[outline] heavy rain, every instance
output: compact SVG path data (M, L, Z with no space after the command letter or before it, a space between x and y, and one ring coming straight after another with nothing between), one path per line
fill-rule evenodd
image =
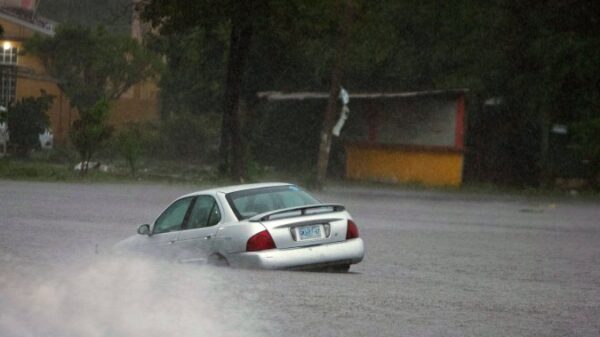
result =
M594 1L387 1L339 0L329 1L31 0L0 0L0 336L141 336L600 336L600 95L599 5ZM269 206L250 198L242 215L231 203L231 192L262 185L230 186L265 182L289 182L285 190L306 191L331 208L321 218L305 208L314 206L310 197L292 208L280 198ZM132 254L115 249L129 238L153 240L171 232L177 243L202 228L215 231L193 238L190 259L169 258L162 247ZM234 267L238 256L295 256L283 269ZM322 249L350 242L364 242L364 259L331 260L336 253ZM189 202L175 227L157 230L183 195ZM193 191L212 198L200 229L190 220L200 199ZM269 214L290 207L300 218L269 226ZM251 247L251 239L264 232L269 239ZM315 236L303 241L300 228L309 228ZM295 245L283 247L282 235Z

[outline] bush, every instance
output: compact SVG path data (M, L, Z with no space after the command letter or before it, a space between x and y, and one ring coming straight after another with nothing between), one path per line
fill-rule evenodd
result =
M49 126L49 119L46 113L52 104L53 96L48 95L43 91L40 97L29 97L23 98L14 104L9 106L7 116L7 122L10 134L10 142L15 148L17 156L28 156L31 150L39 144L38 135L44 131Z
M112 132L112 127L108 125L108 118L110 110L110 105L106 99L102 99L95 104L89 111L84 112L80 111L80 119L74 121L70 133L71 141L78 152L81 160L84 164L81 171L82 175L86 173L88 168L87 164L98 150L109 138Z
M124 159L131 174L136 176L142 162L153 161L150 166L156 166L157 162L163 160L188 163L200 163L210 166L216 161L218 148L220 121L217 115L208 115L196 116L189 114L175 116L162 121L135 123L129 123L117 128L114 135L107 144L99 150L95 156L110 161L120 158ZM166 163L161 163L160 167L164 168Z
M137 163L142 154L143 146L143 125L134 123L130 123L120 130L116 138L116 146L119 153L126 161L132 175L136 175Z
M208 161L215 159L219 140L220 130L219 120L217 116L208 114L197 116L189 114L182 114L168 119L160 124L158 131L158 135L154 145L165 159L199 160Z
M299 102L275 102L261 107L261 112L257 120L251 121L254 125L250 126L250 130L246 129L246 136L251 142L250 151L252 157L260 164L273 166L284 171L306 172L314 168L317 160L320 141L320 134L322 126L322 113L325 109L325 102L307 100Z
M584 158L586 166L586 177L595 188L600 188L600 137L598 136L600 133L600 117L596 117L583 122L578 123L573 126L573 137L572 146L575 151Z

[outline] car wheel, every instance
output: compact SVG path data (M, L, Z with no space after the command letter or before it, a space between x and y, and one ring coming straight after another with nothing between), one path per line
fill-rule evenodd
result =
M208 265L216 266L220 267L229 266L229 264L226 258L219 254L213 254L208 257L207 262Z
M343 264L345 265L341 265L333 266L328 268L328 271L336 273L345 273L349 271L350 267L350 265L348 264Z

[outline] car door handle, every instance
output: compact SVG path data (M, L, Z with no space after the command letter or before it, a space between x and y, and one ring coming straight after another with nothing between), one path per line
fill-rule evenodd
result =
M212 235L208 235L203 238L206 240L208 240L212 238Z
M168 244L171 245L169 244L174 244L176 240L171 240L173 241L169 241Z

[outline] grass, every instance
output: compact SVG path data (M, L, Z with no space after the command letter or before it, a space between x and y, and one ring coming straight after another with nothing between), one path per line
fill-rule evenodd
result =
M81 175L79 171L74 170L75 163L69 162L58 162L35 158L24 159L8 158L1 158L0 163L0 179L67 182L84 182L88 183L101 182L115 182L124 183L147 182L178 183L207 184L218 183L220 179L212 172L208 172L204 169L200 169L198 165L183 163L157 162L140 167L136 174L132 175L124 162L112 162L108 164L109 171L103 172L98 170L90 169L86 175Z
M33 154L31 158L24 159L12 158L0 158L0 179L36 181L102 183L143 183L148 182L178 184L188 184L205 186L228 185L238 183L230 179L224 178L217 173L215 167L201 163L165 160L144 159L138 164L139 168L136 174L132 175L124 161L112 160L103 161L109 165L109 172L93 170L82 176L79 171L74 170L75 161L72 157L58 156L54 153L37 152ZM326 184L330 186L347 186L404 191L422 191L473 194L536 196L558 197L573 196L596 199L600 198L600 192L591 190L582 190L574 193L570 190L559 189L555 187L547 188L518 187L504 186L487 183L465 183L460 188L454 187L432 187L417 183L390 184L374 182L354 181L338 178L328 179ZM310 189L314 181L310 172L294 172L278 171L273 169L255 167L251 170L252 177L246 182L273 181L283 181L295 183Z
M26 180L64 181L68 179L71 174L64 165L53 164L10 159L2 158L4 159L0 159L0 177L5 179Z

